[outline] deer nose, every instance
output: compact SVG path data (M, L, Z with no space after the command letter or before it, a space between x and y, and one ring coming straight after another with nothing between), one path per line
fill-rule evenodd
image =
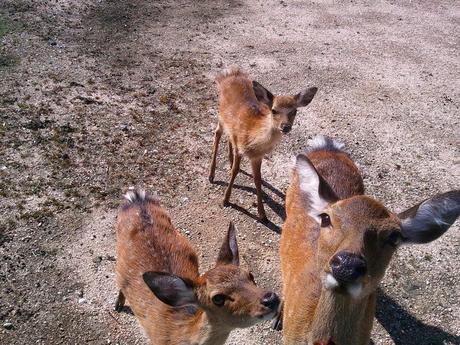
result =
M330 266L332 271L332 275L339 281L344 282L353 282L364 275L367 271L367 267L365 259L360 255L354 253L346 252L340 252L333 257L330 262Z
M281 127L282 132L285 134L289 133L291 130L292 126L289 124L282 124Z
M263 296L261 300L261 304L268 308L272 309L273 310L277 309L280 303L280 300L276 293L272 292L268 292Z

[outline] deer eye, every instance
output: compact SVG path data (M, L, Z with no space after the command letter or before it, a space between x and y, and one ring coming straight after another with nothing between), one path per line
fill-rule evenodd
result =
M212 301L216 306L220 306L219 307L224 305L226 299L225 295L221 294L217 294L212 297Z
M249 273L249 278L255 285L255 279L252 273Z
M386 238L384 243L390 245L394 247L397 247L400 243L402 239L402 236L400 232L398 231L392 231Z
M279 114L279 111L276 110L272 108L271 110L273 115Z
M323 213L319 215L319 216L321 220L321 227L329 227L331 225L331 221L329 215L325 213Z

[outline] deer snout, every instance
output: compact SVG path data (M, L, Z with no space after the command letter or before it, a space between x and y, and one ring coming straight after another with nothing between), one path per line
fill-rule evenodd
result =
M351 283L362 277L366 274L367 268L366 262L364 258L360 255L354 253L346 252L338 252L330 261L330 265L333 277L340 282Z
M280 302L280 300L277 294L273 292L267 292L262 298L260 302L261 302L261 304L268 308L272 310L277 310L279 306Z
M292 127L292 125L288 123L282 123L280 127L282 132L285 134L289 133L291 131Z

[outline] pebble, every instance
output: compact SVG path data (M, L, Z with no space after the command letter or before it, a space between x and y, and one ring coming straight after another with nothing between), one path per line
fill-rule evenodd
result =
M93 263L97 264L101 262L103 258L101 257L103 256L98 256L94 257L92 261L93 261Z
M5 322L3 325L4 328L8 330L11 330L13 328L13 324L9 322Z
M78 301L79 305L80 304L86 303L86 299L84 298L79 298Z

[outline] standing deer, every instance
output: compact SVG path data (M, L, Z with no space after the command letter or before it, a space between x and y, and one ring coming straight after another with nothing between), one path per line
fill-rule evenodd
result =
M403 243L427 243L441 236L455 221L460 213L460 190L437 195L399 214L390 211L378 201L364 194L363 180L355 164L343 150L343 145L326 137L317 137L306 153L298 155L286 199L287 218L282 230L280 249L282 268L284 301L283 314L284 345L312 344L313 340L331 337L339 345L368 345L376 307L376 290L397 248Z
M223 206L228 206L234 181L239 171L241 158L244 154L250 159L257 196L258 217L263 221L267 220L262 201L262 192L261 165L264 155L272 151L274 147L281 139L282 135L290 132L297 112L297 108L306 106L311 102L317 91L316 87L309 88L293 96L282 95L275 96L256 81L249 80L246 74L237 69L230 69L216 77L219 96L219 111L218 124L215 131L211 166L209 176L210 183L214 182L217 152L222 133L225 131L228 136L228 150L231 169L231 177L223 201Z
M118 312L123 308L126 296L132 310L149 337L151 344L160 345L215 345L224 344L231 330L235 328L249 327L260 321L271 319L278 311L279 299L275 293L257 287L251 273L239 267L239 258L235 227L230 223L227 235L220 250L215 267L200 276L198 272L198 257L190 243L174 228L168 215L158 202L141 191L130 191L126 196L128 201L120 210L117 223L117 282L120 290L115 308Z

